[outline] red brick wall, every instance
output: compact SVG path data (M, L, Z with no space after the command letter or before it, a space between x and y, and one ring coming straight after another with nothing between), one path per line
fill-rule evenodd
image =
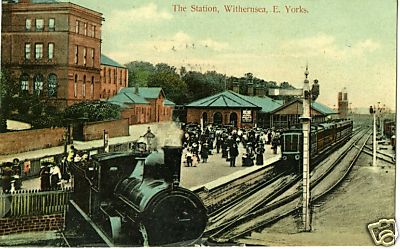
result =
M236 113L237 115L237 126L242 128L247 127L253 127L256 120L256 111L254 110L252 111L253 117L253 123L242 123L241 120L241 110L239 109L206 109L188 108L187 111L187 122L191 124L191 122L200 124L200 120L204 112L207 113L207 123L212 123L215 121L213 120L215 112L220 112L222 115L223 124L225 125L229 125L230 123L230 117L231 113Z
M3 9L2 16L3 24L1 50L2 66L13 71L18 79L23 72L29 75L29 90L33 92L34 76L39 73L44 76L44 91L46 91L49 74L57 74L57 97L49 97L44 93L42 97L47 99L59 109L63 109L68 105L87 99L100 99L100 61L102 14L71 3L58 3L56 4L2 4ZM43 43L43 58L35 60L35 43ZM40 31L35 31L35 20L39 18L44 20L44 30ZM24 59L24 53L25 43L31 43L30 59ZM48 59L48 43L54 43L54 59ZM51 17L55 19L55 30L51 31L48 27L48 21ZM31 30L25 31L25 19L31 19ZM78 64L75 64L75 45L79 45L78 58ZM75 32L75 20L80 20L80 27L79 34ZM74 75L78 75L76 97L74 93ZM87 48L86 64L83 63L83 48ZM92 37L91 28L95 24L97 33ZM91 95L90 87L93 76L94 90ZM88 31L85 36L84 23L86 23ZM91 48L94 48L94 58L91 57ZM86 76L86 84L82 84L84 76ZM86 89L84 97L82 88Z
M0 218L0 236L5 235L19 233L37 231L46 231L62 229L64 222L64 218L63 214L51 214L53 215L34 216L30 217L10 218Z
M100 91L100 98L109 98L117 94L120 89L128 86L128 70L125 68L116 67L102 64L101 67L101 79L100 86L101 84Z
M21 131L4 133L0 133L0 154L11 154L24 152L39 149L62 145L63 143L63 137L65 132L65 128L49 128L43 129Z
M122 119L118 120L106 121L90 123L87 124L83 127L84 141L94 140L103 138L103 134L104 130L108 131L109 137L128 136L129 136L129 126L128 119Z

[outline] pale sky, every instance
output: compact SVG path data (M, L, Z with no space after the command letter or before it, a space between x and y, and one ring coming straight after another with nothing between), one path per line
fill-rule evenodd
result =
M105 20L102 29L102 52L122 64L132 61L164 62L177 67L184 66L189 70L205 71L214 70L227 75L241 76L250 71L257 77L278 82L288 81L296 87L302 87L305 65L309 65L310 79L319 79L321 93L318 101L332 107L337 104L337 93L346 87L352 107L366 107L380 102L394 110L396 91L396 0L313 0L295 1L263 0L152 0L72 0L72 2L102 13ZM264 7L269 13L226 13L224 5L239 5L243 7ZM216 6L220 13L191 12L191 5ZM286 6L305 8L308 13L286 13ZM186 12L174 12L173 4L187 6ZM272 13L274 5L281 13Z

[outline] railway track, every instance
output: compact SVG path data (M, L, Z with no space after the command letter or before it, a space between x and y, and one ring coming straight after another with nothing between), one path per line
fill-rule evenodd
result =
M286 172L277 172L275 169L276 163L272 163L271 165L260 167L256 170L250 171L241 175L238 177L232 177L232 179L221 184L217 183L213 186L205 186L192 191L195 193L201 198L207 209L209 217L214 216L226 209L226 207L238 202L258 191L261 188L265 187L273 181L283 176Z
M395 160L394 156L388 154L380 151L376 151L377 153L377 159L384 161L391 164L395 164ZM364 150L363 152L369 155L373 156L373 149L369 146L365 145L367 146L364 146Z
M209 225L207 229L211 241L219 243L231 242L256 230L261 229L282 217L286 216L302 208L299 206L301 194L299 180L294 176L288 175L278 180L253 196L249 196L239 204L231 206L229 209L215 217L210 217ZM311 174L311 181L312 201L316 201L320 197L335 187L347 174L358 157L362 150L358 150L356 146L364 146L367 140L362 139L366 136L366 131L356 130L351 141L341 148L337 153L336 158L335 155L324 160ZM352 163L346 168L343 164L346 160L342 160L345 156L353 158ZM337 181L337 171L343 168L346 170ZM325 191L320 192L321 187L327 184L327 182L331 181L328 188L321 188ZM274 193L276 190L280 193L272 197L267 193ZM266 199L262 200L265 196Z

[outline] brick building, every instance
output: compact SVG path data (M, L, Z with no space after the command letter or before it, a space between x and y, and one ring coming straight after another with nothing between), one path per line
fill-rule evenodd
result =
M187 123L200 123L201 118L205 124L233 125L233 126L242 128L249 127L253 127L258 123L258 119L266 113L268 113L274 109L279 107L281 104L267 97L246 96L232 91L225 91L215 95L201 99L185 105L187 112Z
M297 99L288 103L283 104L268 97L250 96L242 95L233 91L228 90L209 97L204 98L185 105L187 113L186 116L187 123L196 123L200 124L201 118L205 124L210 124L231 125L242 128L247 127L254 127L254 126L266 128L287 128L300 122L299 118L302 114L302 101ZM313 101L311 108L312 122L324 122L329 115L335 114L335 111L324 105Z
M302 116L303 110L303 104L302 100L297 99L290 102L276 109L269 114L271 114L269 118L266 123L267 123L269 127L282 128L288 128L293 125L301 123L299 117ZM312 122L318 123L326 121L327 117L331 115L336 114L336 112L330 108L320 103L316 102L311 102L311 112Z
M2 5L1 62L3 67L8 69L19 81L21 92L27 92L38 95L49 100L49 103L62 109L76 102L100 98L100 63L102 14L75 4L50 0L20 0L18 1L3 1Z
M162 88L156 87L127 87L122 89L115 95L108 99L109 102L119 105L122 109L121 116L129 119L129 125L154 122L171 121L172 119L172 114L175 104L166 98Z
M106 56L103 53L101 56L101 73L100 94L100 98L107 99L117 94L120 89L128 86L128 69L117 62Z

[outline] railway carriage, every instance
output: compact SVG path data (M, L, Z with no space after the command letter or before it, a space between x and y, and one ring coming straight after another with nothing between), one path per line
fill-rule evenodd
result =
M313 166L319 162L334 150L334 149L343 144L352 136L353 122L349 120L336 120L326 123L322 123L311 126L310 137L310 152L311 166ZM281 150L282 168L284 169L301 170L303 150L303 135L302 130L298 128L293 128L282 133L281 140Z

